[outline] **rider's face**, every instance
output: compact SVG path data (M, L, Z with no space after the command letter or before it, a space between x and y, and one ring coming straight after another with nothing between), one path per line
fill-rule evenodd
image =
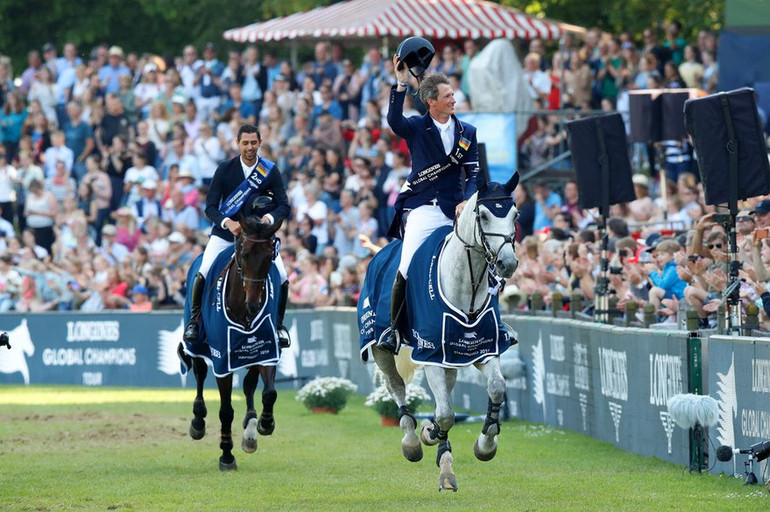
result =
M246 162L253 162L256 160L257 150L259 149L261 142L257 133L242 133L238 144L241 154L242 159Z
M434 100L430 99L428 100L431 113L441 116L449 116L454 113L455 107L454 91L448 84L438 84L438 97Z

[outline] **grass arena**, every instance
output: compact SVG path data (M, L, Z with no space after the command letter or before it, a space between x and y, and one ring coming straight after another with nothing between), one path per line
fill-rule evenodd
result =
M313 414L295 399L297 386L284 382L279 388L275 412L276 428L272 436L260 436L257 452L249 455L236 446L237 471L223 473L216 468L219 451L218 395L211 376L204 392L209 410L207 435L195 442L188 435L195 389L191 379L180 389L179 375L164 374L162 342L181 325L177 315L119 316L111 315L106 342L95 339L96 326L75 336L64 315L53 314L27 319L33 352L26 357L31 383L23 386L21 373L3 373L0 388L0 493L3 510L402 510L635 510L763 510L769 497L763 485L744 487L739 463L736 477L688 471L687 465L662 456L639 456L629 442L665 447L666 438L657 416L671 385L636 383L635 371L647 372L647 357L631 353L620 358L620 346L634 344L607 326L589 326L577 331L570 320L519 317L512 323L520 329L520 352L526 371L508 384L508 408L517 418L502 422L498 454L491 462L478 462L472 452L483 422L458 422L452 430L454 464L460 491L437 492L435 447L425 447L425 457L419 463L406 462L400 451L401 430L382 426L377 413L363 402L372 385L369 370L346 351L344 340L355 334L351 312L298 312L291 312L298 352L284 355L302 376L347 374L360 388L339 414ZM604 390L614 400L621 399L623 378L615 371L625 358L645 365L628 364L628 402L620 419L618 443L611 418L602 424L604 404L589 402L590 420L586 435L571 420L569 401L578 402L572 379L568 394L554 375L595 375L597 396ZM461 373L453 398L456 410L478 415L487 401L482 387L473 388ZM686 377L672 372L674 355L659 355L650 362L649 374L669 383ZM241 436L245 401L239 384L233 389L234 438ZM655 401L653 428L630 405L639 391L641 402ZM94 354L116 349L132 351L132 358L85 357L85 345ZM648 344L681 345L678 340L647 332ZM739 432L741 417L762 407L738 404L736 426ZM579 372L561 369L558 364L579 363L583 357L588 365ZM675 449L687 436L687 432L676 426L671 441ZM614 348L592 347L586 336L617 344ZM712 366L718 366L718 344L711 340ZM649 439L632 430L635 424L652 433ZM537 370L538 349L543 350L544 367ZM421 405L419 412L432 413L432 401ZM765 463L753 468L762 483ZM605 360L593 361L592 353L613 355ZM8 330L21 320L5 316ZM585 352L577 351L570 343L587 343ZM84 350L82 360L64 347ZM50 356L69 352L69 360ZM85 374L93 386L82 386ZM536 402L542 392L545 406Z
M435 486L435 463L429 451L421 462L413 464L403 459L398 446L399 429L381 426L377 415L356 395L338 415L310 413L294 400L295 392L281 391L276 406L276 430L272 436L261 438L256 454L238 453L239 471L223 473L217 470L218 437L215 429L200 441L192 441L187 433L194 390L184 390L6 385L0 388L0 457L3 462L0 485L4 510L416 510L684 510L763 510L768 504L764 487L744 487L738 479L688 472L686 468L647 457L634 455L588 437L557 428L518 421L504 421L498 456L485 464L473 458L472 447L481 423L458 424L453 431L455 467L461 477L459 493L438 493ZM234 393L236 417L244 412L244 399ZM216 392L208 390L210 409L217 410ZM241 434L236 423L233 434Z

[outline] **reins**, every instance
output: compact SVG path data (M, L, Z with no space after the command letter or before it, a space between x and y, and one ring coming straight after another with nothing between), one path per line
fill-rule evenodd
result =
M235 261L236 270L241 279L243 284L247 282L254 282L258 283L267 281L267 275L263 278L251 278L244 275L238 256L238 247L231 262ZM258 238L243 234L241 234L242 239L239 245L241 249L243 241L248 241L254 243L260 243L271 242L273 238L268 239L266 238Z
M510 201L511 197L489 197L491 198L477 199L473 212L475 218L474 225L474 243L477 238L483 250L478 249L477 244L470 244L461 237L457 229L458 221L457 216L453 222L453 233L458 239L463 244L468 262L468 266L471 283L471 301L468 315L473 319L480 311L475 310L475 297L487 274L491 275L498 282L502 281L496 272L494 263L497 256L506 243L510 243L513 249L515 238L515 231L509 234L495 233L492 232L488 233L484 231L481 225L480 216L478 208L480 202L495 201ZM471 256L471 251L476 252L484 257L485 263L485 271L481 272L478 276L474 276L472 261ZM503 242L496 251L492 250L487 238L492 236L503 237ZM478 238L476 234L478 231Z

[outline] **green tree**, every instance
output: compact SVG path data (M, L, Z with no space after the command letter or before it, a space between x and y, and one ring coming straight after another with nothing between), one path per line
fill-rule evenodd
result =
M119 45L126 51L149 52L161 55L168 53L178 55L185 44L194 44L200 47L208 41L214 42L223 50L243 46L222 40L222 33L228 29L332 3L332 1L292 0L243 0L236 2L221 0L194 1L186 0L44 0L38 3L25 0L1 0L0 5L0 51L12 58L16 76L26 67L26 55L28 51L41 48L44 43L52 41L60 50L65 42L75 42L83 57L95 46L103 43Z
M669 22L675 19L679 20L683 28L682 34L685 39L694 41L696 34L703 29L716 31L721 29L724 22L725 0L662 0L658 2L647 0L537 0L530 2L524 0L503 0L499 3L523 10L529 14L542 15L548 18L589 28L595 27L608 32L618 34L626 30L639 40L642 31L647 27L656 26L662 28Z

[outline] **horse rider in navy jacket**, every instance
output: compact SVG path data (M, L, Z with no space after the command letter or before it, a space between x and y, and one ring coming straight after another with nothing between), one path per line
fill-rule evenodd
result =
M397 353L400 346L399 324L404 307L407 271L413 255L425 239L437 228L451 225L464 206L466 201L478 188L480 178L476 128L457 119L454 115L455 102L453 90L446 75L439 73L430 74L422 80L419 86L420 98L429 109L425 115L404 118L403 106L409 71L401 64L397 54L393 58L398 84L391 88L387 120L394 133L406 140L411 155L412 169L400 192L395 205L396 215L388 234L403 239L400 263L392 289L391 310L391 328L385 330L378 341L378 346L392 353Z
M241 231L240 223L228 217L220 210L222 203L252 175L260 164L259 169L270 168L269 172L257 191L252 193L271 196L274 209L262 217L261 221L271 223L283 221L290 214L290 207L285 188L280 172L272 163L258 156L257 152L261 144L261 136L256 126L247 124L239 129L236 140L240 150L240 156L221 162L214 173L207 195L205 213L206 217L213 222L211 235L204 252L199 270L192 285L191 317L185 329L183 340L191 343L197 341L202 297L208 272L218 255L223 251L233 245L235 238ZM289 346L288 334L282 325L288 296L288 286L287 275L279 253L275 258L276 267L279 271L282 283L279 304L278 333L282 346Z

